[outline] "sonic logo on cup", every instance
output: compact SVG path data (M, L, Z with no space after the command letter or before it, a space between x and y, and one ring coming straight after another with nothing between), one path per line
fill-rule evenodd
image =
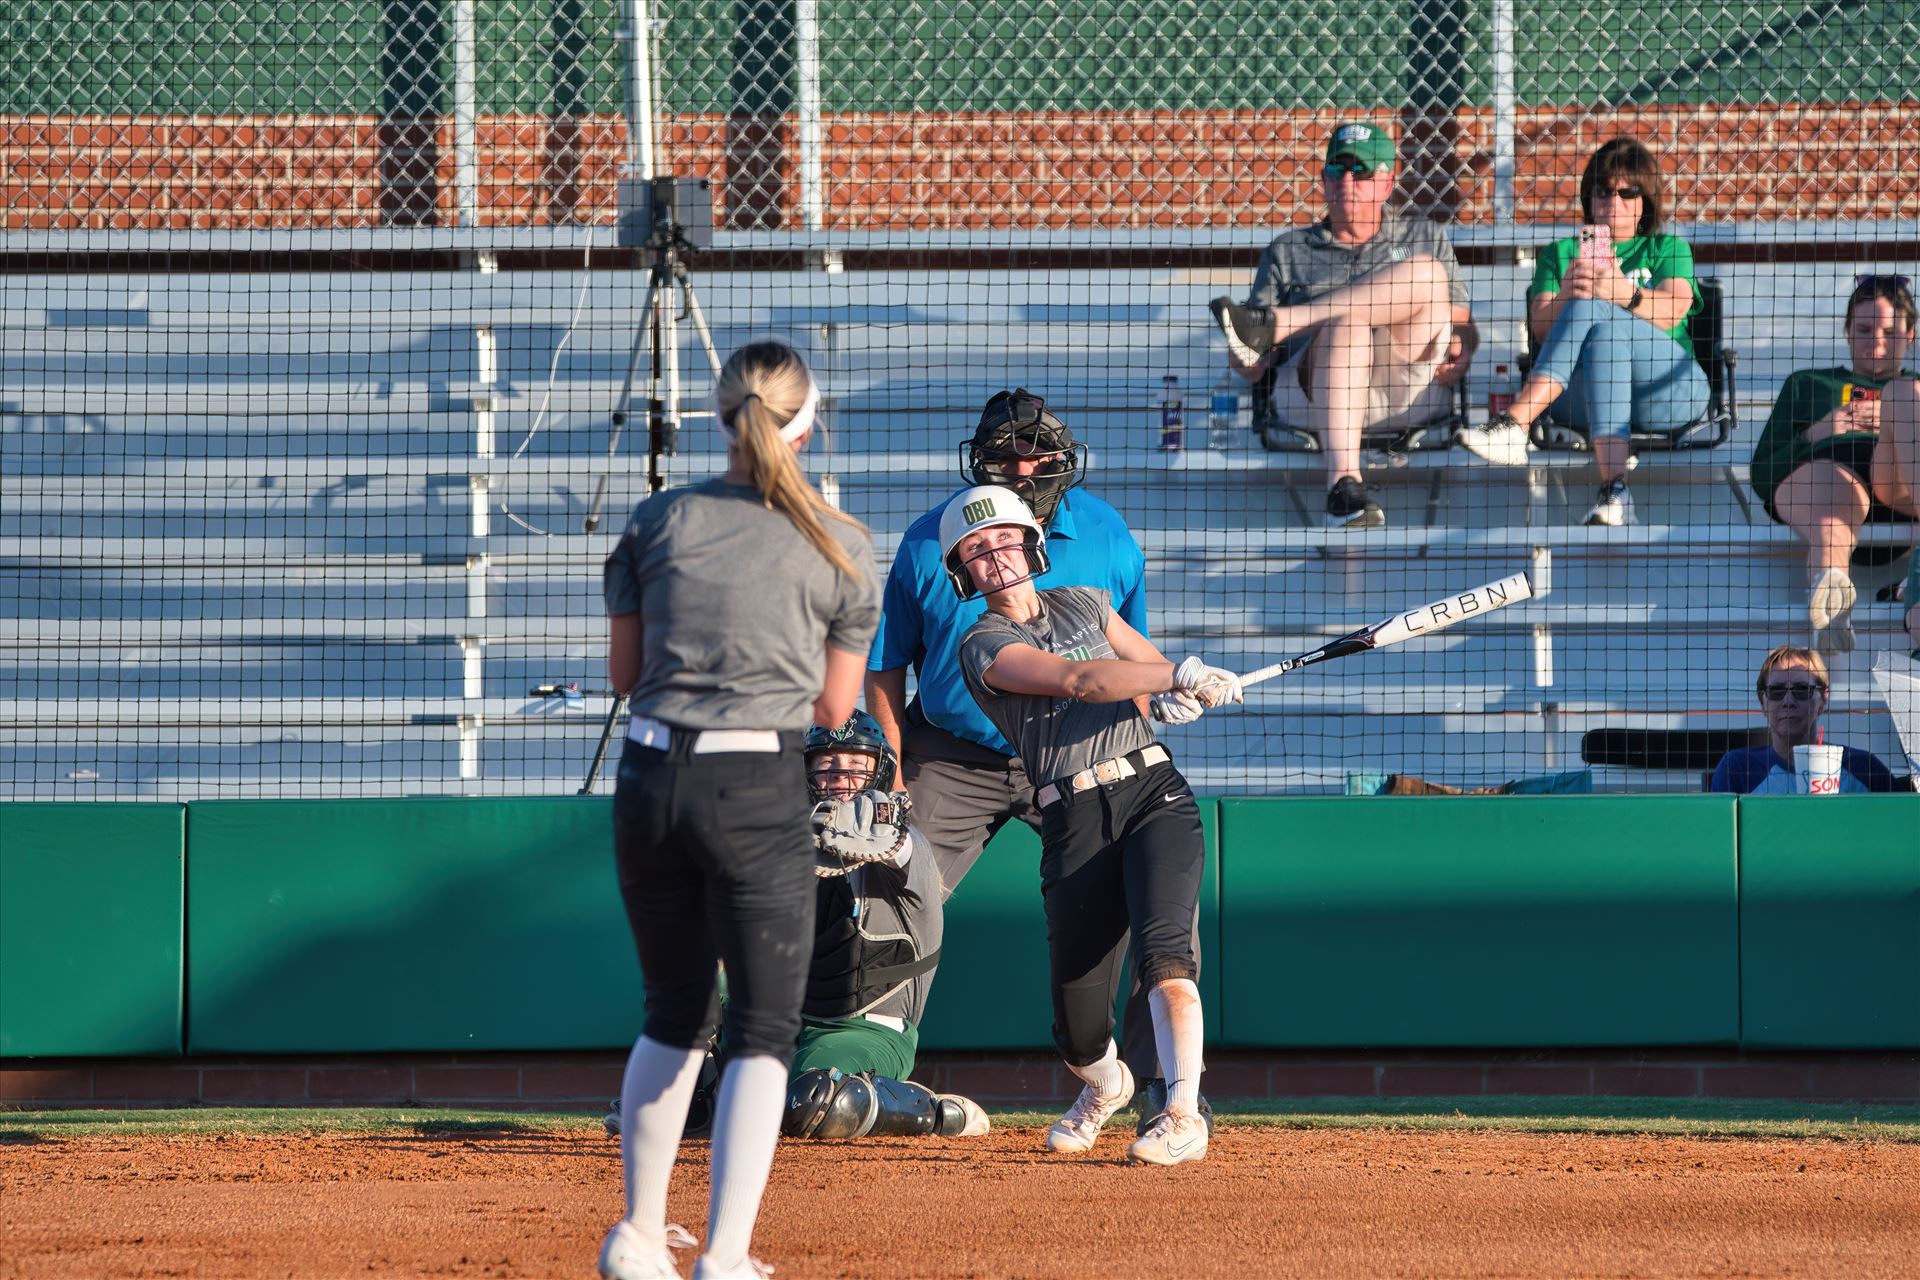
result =
M1808 794L1818 795L1827 794L1837 794L1839 790L1839 780L1837 776L1810 776Z

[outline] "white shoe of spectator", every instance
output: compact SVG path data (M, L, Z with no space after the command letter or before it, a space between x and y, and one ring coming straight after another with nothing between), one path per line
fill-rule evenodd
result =
M1591 526L1619 527L1634 524L1633 500L1623 477L1600 487L1595 502L1584 517L1584 524Z
M1457 431L1456 440L1470 452L1491 463L1504 466L1521 466L1527 464L1530 445L1528 429L1505 412L1493 416L1485 426L1466 426Z
M1852 624L1852 612L1856 597L1856 590L1845 567L1830 567L1822 572L1809 593L1809 619L1814 631L1814 647L1824 653L1845 653L1854 650L1856 639Z

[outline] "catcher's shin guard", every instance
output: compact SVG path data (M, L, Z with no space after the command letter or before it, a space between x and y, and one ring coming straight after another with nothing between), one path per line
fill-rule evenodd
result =
M841 1139L862 1137L872 1130L880 1110L879 1098L866 1076L844 1074L836 1069L814 1067L791 1079L782 1128L784 1136L799 1138Z
M975 1101L957 1094L935 1094L938 1110L934 1133L943 1137L973 1137L986 1135L990 1129L990 1122L985 1112Z
M869 1132L884 1136L919 1136L939 1132L940 1104L931 1091L917 1084L876 1075L872 1079L872 1085L879 1102L876 1120Z

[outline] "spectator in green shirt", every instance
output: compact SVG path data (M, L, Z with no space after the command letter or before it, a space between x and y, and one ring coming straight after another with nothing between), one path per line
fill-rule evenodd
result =
M1795 371L1785 382L1751 459L1750 480L1771 518L1792 528L1807 545L1809 616L1818 649L1832 654L1854 648L1851 614L1856 593L1848 568L1863 524L1910 520L1916 515L1911 487L1900 473L1901 455L1915 453L1911 417L1893 406L1912 402L1910 387L1903 396L1887 385L1899 376L1916 329L1916 305L1904 276L1866 275L1858 280L1844 311L1849 366Z

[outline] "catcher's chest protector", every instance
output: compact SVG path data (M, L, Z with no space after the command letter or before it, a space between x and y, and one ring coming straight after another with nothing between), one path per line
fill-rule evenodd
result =
M822 1019L851 1017L873 1008L902 984L932 971L937 965L939 950L920 957L913 939L903 931L875 937L863 931L873 899L857 899L846 878L819 881L815 941L803 1008L805 1016Z

